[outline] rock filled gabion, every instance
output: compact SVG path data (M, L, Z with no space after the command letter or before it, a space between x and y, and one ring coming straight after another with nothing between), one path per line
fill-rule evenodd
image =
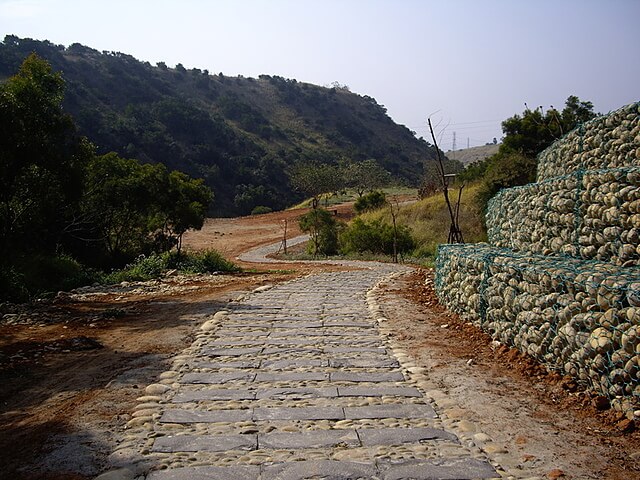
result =
M622 168L586 171L578 170L572 174L533 184L504 190L491 199L486 218L489 242L493 245L520 251L550 255L564 255L586 259L595 259L625 266L637 265L640 261L640 165Z
M485 244L469 245L444 245L439 248L436 270L436 288L440 302L490 334L492 338L530 355L551 369L575 378L586 386L629 410L640 406L640 267L622 268L609 263L517 253Z
M495 339L530 355L551 369L573 377L592 390L609 398L614 406L628 413L640 407L640 104L636 103L584 124L538 155L538 182L502 191L489 202L487 220L489 244L461 245L444 245L439 248L436 266L436 291L441 303L490 334Z
M606 169L630 166L629 159L640 159L640 102L636 102L603 116L594 119L574 130L542 152L538 157L537 180L539 182L582 170Z

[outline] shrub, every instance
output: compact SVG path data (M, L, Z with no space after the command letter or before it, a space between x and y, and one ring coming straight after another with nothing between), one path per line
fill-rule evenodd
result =
M310 234L311 240L308 245L308 252L315 256L319 254L327 256L336 254L338 251L338 230L339 226L334 216L326 210L319 208L315 208L299 218L299 225L302 231Z
M236 272L241 270L238 266L224 258L221 254L214 250L208 250L197 252L169 252L162 254L154 254L147 256L141 256L133 263L123 269L109 274L106 279L106 283L119 283L123 281L145 281L161 277L168 269L174 269L186 273Z
M357 253L369 252L376 254L384 254L393 255L394 234L394 230L393 226L378 219L370 222L366 222L357 217L342 233L340 237L341 249L344 253L359 252ZM401 225L396 227L396 244L397 252L401 254L409 252L415 248L415 243L408 227Z
M386 201L386 196L384 192L378 191L372 191L355 200L357 201L354 204L354 209L358 214L369 211L375 210L381 208L385 205Z
M272 208L265 206L255 206L251 212L251 215L257 215L270 213L273 211Z
M121 270L114 271L105 278L106 283L119 283L123 281L145 281L161 277L168 267L168 254L153 254L148 256L141 255L132 263Z
M171 253L168 257L168 264L169 268L174 268L187 273L204 273L227 272L235 272L240 271L239 267L226 259L218 252L214 250L207 250L203 251L195 252Z
M16 265L5 268L0 273L0 298L13 301L25 301L32 297L63 290L67 290L95 282L100 279L99 273L84 266L71 257L64 255L51 256L43 255L36 255L32 257L17 260Z

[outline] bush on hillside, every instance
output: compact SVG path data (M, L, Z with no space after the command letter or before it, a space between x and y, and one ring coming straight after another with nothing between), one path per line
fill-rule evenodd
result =
M308 244L308 252L314 256L321 255L327 256L336 254L338 251L338 231L340 226L333 215L324 209L319 208L315 208L299 218L299 226L302 231L309 234L311 238Z
M340 235L341 252L346 253L360 253L369 252L375 254L381 254L392 255L394 252L394 229L392 225L379 219L367 222L357 217ZM395 231L396 245L397 253L404 254L412 251L415 247L415 242L408 227L400 224Z
M355 201L354 206L356 213L360 214L368 211L372 211L383 207L386 203L386 196L384 192L375 190L377 191L372 191L360 197Z
M257 206L252 209L251 214L252 215L258 215L270 213L273 211L272 208L265 206Z

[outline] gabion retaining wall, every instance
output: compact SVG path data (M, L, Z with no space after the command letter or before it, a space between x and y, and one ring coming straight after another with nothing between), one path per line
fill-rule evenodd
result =
M538 155L537 182L542 181L575 172L580 169L588 170L614 168L629 166L629 159L640 159L640 102L636 102L603 116L594 119L569 133Z
M489 244L444 245L439 248L436 264L436 290L441 303L487 332L495 339L532 356L549 368L571 376L589 388L609 398L615 407L630 413L640 405L640 101L598 118L569 133L538 156L538 183L504 190L490 201L487 218Z
M610 262L617 265L637 265L640 261L640 165L622 168L586 171L578 170L572 174L529 185L502 190L489 203L486 219L489 242L493 245L510 249L547 255L558 254Z
M529 354L551 369L574 377L586 386L607 397L622 410L632 410L640 404L640 267L622 268L609 263L517 253L485 244L443 245L439 247L436 268L436 289L441 303L487 332L495 339Z

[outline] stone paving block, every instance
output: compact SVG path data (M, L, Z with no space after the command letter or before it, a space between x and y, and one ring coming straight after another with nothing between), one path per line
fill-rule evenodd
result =
M338 393L340 397L358 396L371 397L393 396L404 397L422 397L422 393L417 389L413 387L386 387L382 386L362 387L338 387Z
M255 394L257 399L272 398L286 398L290 399L309 398L335 397L339 396L337 387L323 387L319 388L307 387L295 387L293 388L280 388L258 389Z
M236 339L232 340L228 339L218 339L210 342L210 345L217 347L220 346L236 346L249 345L253 346L258 345L263 345L266 341L263 339L248 338L246 339Z
M245 361L213 361L209 362L205 361L195 362L191 365L192 368L203 369L222 369L226 368L231 369L254 369L260 367L260 360L249 360Z
M256 393L245 389L203 389L205 390L186 391L176 394L171 400L172 403L182 403L206 401L225 400L254 400L256 397Z
M324 352L320 349L316 348L292 347L272 347L263 349L263 355L272 355L274 354L278 355L288 354L286 355L295 354L309 354L320 355Z
M162 415L159 421L162 423L176 423L180 424L201 423L236 422L251 421L253 416L253 409L221 410L206 411L196 410L171 409L165 411Z
M342 345L359 345L363 346L373 344L377 345L381 342L379 338L365 338L361 337L357 338L350 337L345 338L335 337L327 337L324 342L326 344L329 346Z
M234 356L253 355L261 353L263 349L262 347L252 347L250 348L211 348L203 349L202 352L203 355L214 356Z
M311 322L307 321L287 322L281 322L275 321L272 326L273 328L284 329L304 329L321 328L324 324L320 321Z
M344 407L345 419L362 419L393 418L435 418L435 413L432 407L427 405L417 405L388 404L384 405L377 405L358 407Z
M216 467L212 466L201 466L197 467L186 467L174 469L152 471L146 478L148 480L258 480L260 473L260 466L254 466Z
M215 336L221 339L223 338L236 337L267 337L272 333L268 330L251 330L243 329L237 328L239 329L220 329L215 331Z
M233 434L229 435L181 435L161 437L156 438L153 445L152 451L164 453L185 452L194 452L205 451L214 452L230 450L255 450L257 447L257 435L253 434L249 435L242 435Z
M307 328L309 329L279 330L271 332L270 338L294 337L323 337L327 335L326 329L320 328L314 329L312 328Z
M471 458L465 458L463 459L441 459L425 461L409 461L397 464L378 462L378 467L381 473L380 477L384 480L401 480L405 479L422 480L459 480L488 479L501 478L490 464L484 461Z
M320 381L329 380L329 373L317 372L259 372L255 378L255 382L288 382L311 381Z
M260 368L281 369L295 367L329 367L329 359L303 358L291 358L293 359L271 360L263 360Z
M348 367L349 368L395 368L399 367L398 361L387 357L388 358L355 358L351 359L347 358L339 359L330 359L329 362L331 367L338 368Z
M245 323L237 322L228 320L225 321L225 325L234 329L234 330L249 329L271 329L272 325L271 321L267 321L259 322L254 321Z
M376 326L375 322L364 322L342 321L324 321L323 325L326 327L354 327L366 329L373 328Z
M319 430L315 431L289 433L275 432L258 435L258 449L275 449L320 448L333 447L338 445L351 447L360 446L360 442L355 430Z
M384 348L374 347L328 347L323 348L324 353L329 354L355 353L374 353L383 355L386 354L386 350Z
M402 428L358 429L357 432L363 446L386 445L399 445L405 443L415 443L427 440L436 440L434 439L444 440L457 441L457 437L451 433L438 429L422 427L423 428Z
M337 382L341 381L350 382L400 382L406 380L401 372L389 372L379 373L365 372L361 373L353 372L337 371L339 372L331 372L329 380Z
M297 338L275 338L267 340L266 345L270 346L273 345L313 345L317 344L322 343L322 340L303 339Z
M252 382L256 376L256 374L252 372L241 371L239 372L209 373L204 372L192 373L187 373L180 379L180 383L187 384L189 383L194 384L219 384L234 381L243 381Z
M338 407L270 407L254 408L253 420L337 420L344 419L345 415L343 409Z
M323 480L347 480L366 479L374 477L377 471L375 465L360 463L343 461L323 460L309 460L307 461L301 461L282 463L263 467L261 480L301 480L309 478L317 477Z

